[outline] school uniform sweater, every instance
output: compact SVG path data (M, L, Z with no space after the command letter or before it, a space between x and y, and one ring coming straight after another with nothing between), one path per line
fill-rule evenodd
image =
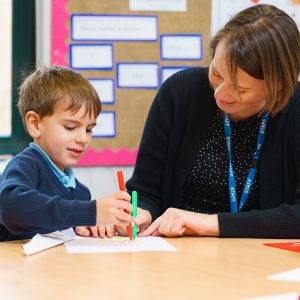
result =
M207 133L211 119L215 115L217 108L212 89L209 85L207 68L195 68L181 71L172 76L164 82L155 98L150 110L145 126L133 175L126 185L129 191L135 190L139 191L139 207L148 210L154 220L170 207L179 207L183 197L183 188L188 172L193 166L193 162L203 140ZM220 237L286 238L300 238L300 85L298 84L291 100L284 110L279 113L274 117L269 117L266 139L262 151L258 165L259 199L259 209L236 213L226 212L218 213Z
M94 226L96 223L96 201L90 201L91 197L89 190L77 180L75 189L69 189L64 186L50 168L45 160L37 150L31 147L28 147L12 159L7 166L2 176L0 186L0 241L29 238L33 237L37 233L47 233L72 227L79 226Z

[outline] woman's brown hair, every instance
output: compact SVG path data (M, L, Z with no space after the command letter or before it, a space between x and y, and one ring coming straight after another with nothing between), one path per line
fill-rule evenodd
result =
M249 7L235 15L212 39L210 43L211 54L213 58L217 47L221 41L226 43L225 54L228 69L234 89L238 92L237 75L237 68L240 68L254 78L264 80L267 99L265 110L269 111L273 116L285 107L293 93L296 86L300 68L300 35L296 24L290 16L275 6L262 4Z

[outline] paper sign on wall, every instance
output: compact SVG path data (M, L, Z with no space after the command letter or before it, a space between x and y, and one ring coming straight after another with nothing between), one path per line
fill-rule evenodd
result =
M107 40L134 41L138 40L153 41L157 40L157 16L122 15L98 15L74 14L71 18L71 35L73 40Z
M117 66L117 86L120 88L157 88L159 84L158 75L158 63L118 63Z
M109 44L70 44L70 67L74 69L113 69L113 45Z
M114 89L114 80L112 79L105 79L92 78L88 79L91 84L92 84L100 98L101 103L104 104L112 104L115 102Z
M129 4L130 10L135 11L159 11L178 12L186 12L187 10L187 0L130 0Z
M181 66L176 66L174 67L162 67L161 70L161 83L162 83L168 78L174 74L178 72L187 68L189 67Z
M202 35L161 35L161 59L188 60L202 60Z
M116 135L116 113L112 111L105 111L100 113L100 115L97 119L97 124L93 129L93 137L115 137Z

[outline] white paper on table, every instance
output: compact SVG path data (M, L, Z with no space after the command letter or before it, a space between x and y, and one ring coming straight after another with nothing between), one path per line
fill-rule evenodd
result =
M300 268L296 268L288 271L283 272L268 276L267 279L270 280L285 281L300 282Z
M69 228L69 229L61 231L57 231L52 233L46 234L36 234L31 240L31 241L23 245L23 252L27 255L35 254L36 253L47 249L58 245L76 238L76 236L72 228Z
M160 237L137 237L135 241L131 241L127 238L123 237L115 237L110 239L88 238L81 237L77 237L76 239L64 244L68 253L106 253L129 252L143 252L147 251L152 252L171 252L178 251L175 247L162 238Z
M299 297L298 293L285 293L283 294L271 295L259 297L251 298L246 298L243 300L298 300L299 298Z

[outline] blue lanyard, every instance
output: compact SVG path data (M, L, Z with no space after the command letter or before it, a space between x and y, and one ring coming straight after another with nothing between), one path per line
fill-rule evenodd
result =
M264 112L261 118L257 141L256 149L253 156L252 162L243 190L239 206L239 211L241 211L246 202L250 192L255 176L258 161L261 149L262 149L265 138L268 118L267 112ZM232 161L231 148L231 138L232 134L231 131L230 118L228 113L224 113L224 129L227 149L229 162L228 178L229 188L230 206L233 213L237 212L237 197L236 188L233 169Z

